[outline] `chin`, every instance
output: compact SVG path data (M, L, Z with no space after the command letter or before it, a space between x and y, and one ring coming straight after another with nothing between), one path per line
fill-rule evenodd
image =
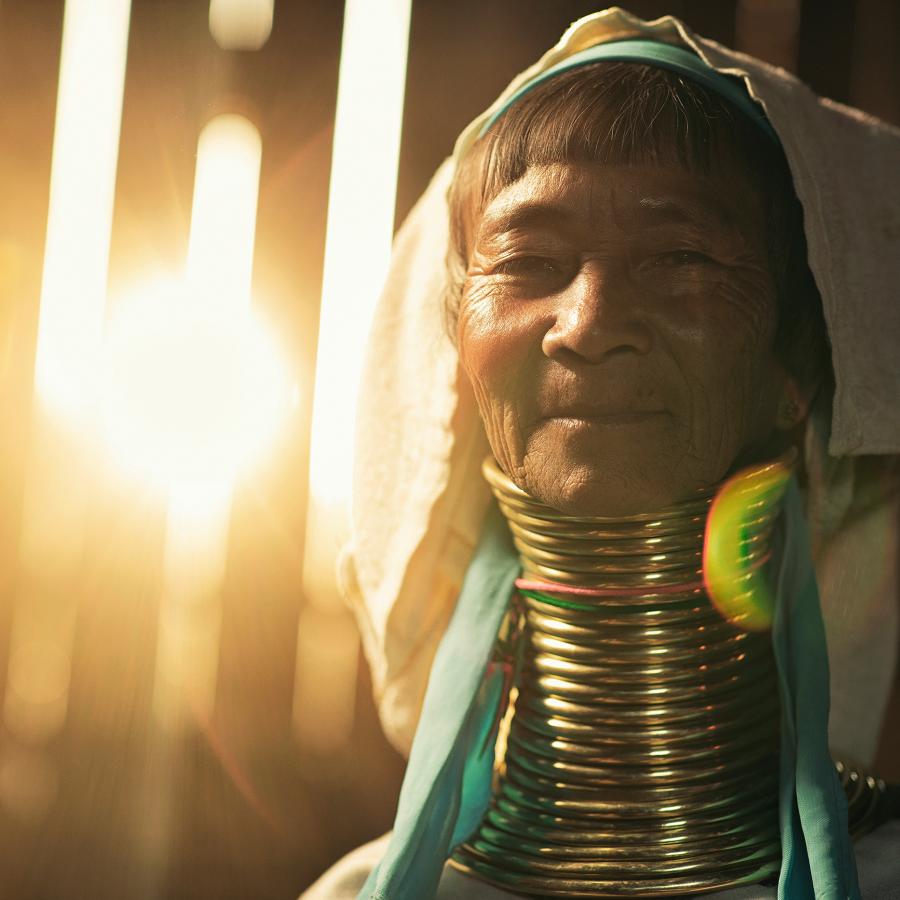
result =
M545 490L540 489L529 491L536 499L568 516L596 517L608 519L615 519L656 511L674 503L679 499L665 491L656 489L651 485L629 489L621 483L606 483L600 481L572 486L566 484L555 488L549 487Z
M617 427L596 427L583 423L566 427L558 422L549 423L531 433L522 463L512 478L535 499L567 515L585 517L620 517L654 512L689 498L702 486L697 480L698 471L686 471L684 434L670 427L671 422L664 417L657 422Z
M636 448L626 454L610 452L609 446L603 454L592 453L587 461L581 453L560 453L558 446L556 454L541 456L543 465L530 466L527 460L513 479L535 499L568 516L615 518L651 513L688 499L705 485L696 480L697 472L690 473L666 456L643 454ZM603 459L602 465L598 465L597 458Z
M583 517L616 518L656 511L689 497L695 488L684 485L673 485L670 480L662 481L651 478L625 475L606 469L601 473L588 470L585 466L560 467L555 477L546 477L548 473L522 486L537 500L567 515Z

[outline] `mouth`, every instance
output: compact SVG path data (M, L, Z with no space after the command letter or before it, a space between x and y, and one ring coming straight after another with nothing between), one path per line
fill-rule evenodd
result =
M617 411L594 412L588 411L569 411L557 413L546 417L550 421L555 421L572 427L582 425L589 425L611 427L650 423L657 421L670 414L665 410L621 410Z

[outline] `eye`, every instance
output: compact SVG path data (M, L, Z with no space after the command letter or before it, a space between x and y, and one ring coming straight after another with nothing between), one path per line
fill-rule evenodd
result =
M654 266L681 267L708 264L714 262L711 257L699 251L688 249L679 249L677 250L669 251L653 256L651 261Z
M546 278L559 278L562 273L562 265L552 258L540 256L521 256L502 261L494 265L491 270L492 274L504 275L512 277L529 279Z

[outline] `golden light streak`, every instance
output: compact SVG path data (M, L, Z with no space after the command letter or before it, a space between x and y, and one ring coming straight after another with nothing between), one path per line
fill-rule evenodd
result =
M295 731L305 740L317 726L305 699L314 696L311 684L319 684L321 704L337 710L352 708L356 685L357 644L353 622L340 603L334 572L338 551L347 535L357 397L366 342L375 305L384 281L390 259L406 71L411 0L347 0L345 6L330 186L311 439L309 493L303 579L305 596L334 620L329 623L310 619L300 627L294 709ZM326 640L339 641L344 650L327 665L327 679L315 674L302 653ZM337 745L347 738L348 719L322 736ZM347 638L335 637L340 630Z
M35 398L22 518L19 583L12 619L8 676L3 704L3 719L7 737L0 755L0 803L19 818L40 818L55 798L57 775L53 759L42 747L64 727L68 704L73 632L77 608L77 581L83 548L89 454L92 445L97 382L96 375L106 301L106 284L131 5L129 0L68 0L65 7L50 182L50 194L35 364Z
M191 721L206 720L211 716L215 702L221 620L220 587L226 563L232 489L231 481L224 481L217 486L208 482L195 492L182 485L171 494L168 508L163 573L163 594L161 600L153 707L158 723L167 730L178 731Z
M6 726L32 743L39 743L54 736L60 729L65 719L71 662L69 647L61 646L61 641L44 638L40 633L26 639L21 626L16 631L16 645L9 662L7 689L4 704L4 719Z
M224 50L237 50L252 51L259 50L268 40L272 29L274 0L211 0L209 11L209 29L217 44Z
M56 796L54 760L40 748L63 728L67 712L72 646L93 444L97 393L97 368L105 310L107 273L130 12L130 0L68 0L65 6L50 183L50 196L35 365L35 398L23 508L19 579L11 629L9 666L3 713L7 737L0 760L0 801L15 815L40 817Z
M242 435L264 425L254 418L279 393L277 380L256 379L264 360L276 355L249 341L252 268L262 146L257 128L241 116L225 115L211 119L199 137L186 272L181 291L176 289L161 307L146 302L140 307L160 324L154 333L170 343L167 351L151 338L146 370L161 377L148 381L142 428L138 427L133 447L142 446L163 463L158 470L169 496L154 701L155 712L163 725L179 729L189 717L209 718L214 707L221 611L219 592L225 564L234 475L243 451ZM147 328L131 330L133 348L148 336ZM123 407L113 422L128 421ZM142 366L134 374L138 384ZM162 383L162 394L153 392Z
M309 604L301 613L298 625L297 657L292 715L297 736L304 749L324 753L345 744L353 726L359 646L355 624L349 614L339 615Z
M330 185L313 414L310 483L313 498L330 505L348 502L355 405L366 339L374 309L390 261L405 80L410 5L409 0L348 0L345 8Z
M32 431L32 451L28 462L23 511L19 582L13 610L6 688L3 703L3 718L6 731L13 740L33 747L53 738L63 729L67 714L71 660L90 483L90 442L67 428L60 428L41 409L35 409Z
M68 0L65 10L50 184L50 199L40 307L35 375L38 398L55 412L80 423L96 395L96 363L105 312L108 262L130 12L130 0Z
M5 754L0 762L0 796L6 809L18 820L33 823L40 820L56 799L59 785L59 774L55 763L46 752L23 748Z
M251 122L239 115L219 115L206 125L199 137L187 265L188 288L192 291L189 301L219 316L249 309L262 146L259 132Z

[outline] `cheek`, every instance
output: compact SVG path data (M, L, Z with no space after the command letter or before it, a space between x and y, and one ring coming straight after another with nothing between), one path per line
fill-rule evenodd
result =
M488 285L467 290L461 302L457 331L457 342L461 361L474 386L478 383L492 383L502 375L503 345L502 321L498 311L499 301L498 292Z
M745 272L730 272L726 269L717 276L700 285L692 295L661 305L660 324L680 340L693 343L706 354L726 356L735 352L744 355L761 355L772 345L777 321L777 309L772 282L767 272L759 267Z
M510 474L521 468L524 451L525 430L530 419L536 390L529 361L532 357L533 341L528 316L503 301L498 291L490 287L475 286L467 291L463 298L458 321L457 338L460 360L472 387L491 447L500 466Z
M687 410L692 456L705 472L723 474L745 448L765 438L773 427L780 377L771 349L776 325L775 303L768 285L738 282L724 283L700 306L689 327L673 328L671 332L678 347L677 358L687 390Z

